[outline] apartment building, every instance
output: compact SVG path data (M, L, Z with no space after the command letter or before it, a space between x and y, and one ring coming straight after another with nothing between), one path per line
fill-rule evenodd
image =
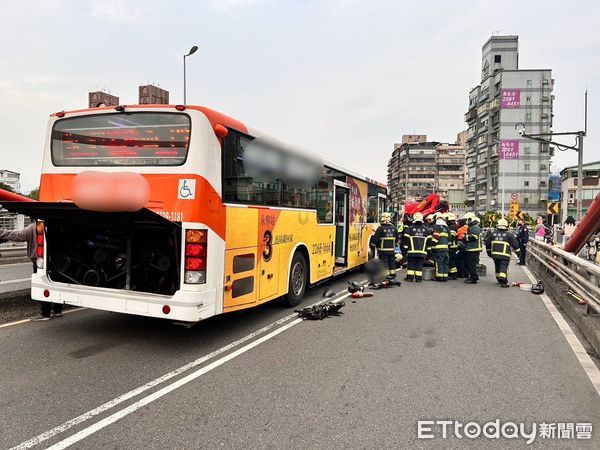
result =
M464 119L468 123L466 156L467 176L466 194L472 209L481 212L489 210L508 210L512 194L517 193L521 203L520 209L532 215L545 215L548 197L550 161L552 150L548 145L524 138L518 132L518 128L524 126L528 134L550 133L552 127L553 81L550 69L519 69L518 36L491 36L482 48L481 82L469 92L469 107Z
M577 204L578 166L567 167L560 172L561 180L561 193L560 197L561 207L561 217L562 223L569 215L577 219ZM585 163L583 167L582 198L582 215L584 215L595 198L600 192L600 161Z

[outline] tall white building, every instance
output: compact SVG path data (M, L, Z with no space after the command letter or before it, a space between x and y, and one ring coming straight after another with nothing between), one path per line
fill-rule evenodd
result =
M521 137L514 126L523 124L528 134L550 133L552 125L553 81L550 69L519 69L518 36L493 36L482 46L481 82L469 92L469 108L464 118L468 125L467 138L467 198L475 211L481 212L489 210L508 211L511 199L518 199L521 210L533 216L546 214L548 195L548 179L552 149L546 144L540 143Z

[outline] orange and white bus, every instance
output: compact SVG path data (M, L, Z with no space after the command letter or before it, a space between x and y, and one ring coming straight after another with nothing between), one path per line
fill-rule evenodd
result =
M248 308L281 297L290 307L299 303L309 286L361 265L368 260L370 240L386 201L386 186L330 163L321 161L318 176L309 184L292 180L294 163L307 163L301 154L287 151L282 144L268 144L286 158L292 169L274 172L249 170L251 143L266 137L239 121L203 106L140 105L98 108L56 113L50 117L44 150L39 202L4 204L8 208L38 219L38 270L32 277L32 298L39 300L181 321L196 322L218 314ZM121 205L141 201L134 210ZM92 199L80 193L87 190Z

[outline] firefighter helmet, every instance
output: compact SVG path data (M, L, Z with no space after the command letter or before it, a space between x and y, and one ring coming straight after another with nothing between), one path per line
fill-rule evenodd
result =
M395 257L394 255L395 261L396 263L400 263L403 259L403 255L400 253L395 253Z
M422 223L423 221L423 215L420 213L418 212L413 215L413 222L416 223Z
M502 218L498 220L497 224L497 228L503 230L507 229L508 227L508 222L506 219Z
M532 293L537 294L543 294L545 290L543 285L541 281L538 281L538 283L532 285L531 290Z
M380 219L381 223L387 223L387 224L391 223L391 215L389 212L385 212L381 214L381 218Z
M456 217L454 213L448 212L447 215L447 221L456 221Z
M432 222L435 220L435 216L434 214L430 214L426 217L426 221L431 223Z

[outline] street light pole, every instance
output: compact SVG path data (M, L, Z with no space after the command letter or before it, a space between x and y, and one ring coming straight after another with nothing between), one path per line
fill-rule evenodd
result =
M185 105L187 104L186 93L186 58L191 55L195 53L198 49L198 47L194 45L187 54L183 55L183 104Z
M515 128L521 136L544 144L555 145L560 151L573 150L578 151L578 167L577 200L577 220L581 220L582 216L582 206L583 198L582 194L583 176L583 138L587 133L587 90L585 93L585 109L584 130L570 132L527 134L525 131L525 125L522 123L516 123ZM556 142L552 140L553 136L576 136L576 141L575 145L568 145ZM551 137L549 139L545 138L547 136Z

